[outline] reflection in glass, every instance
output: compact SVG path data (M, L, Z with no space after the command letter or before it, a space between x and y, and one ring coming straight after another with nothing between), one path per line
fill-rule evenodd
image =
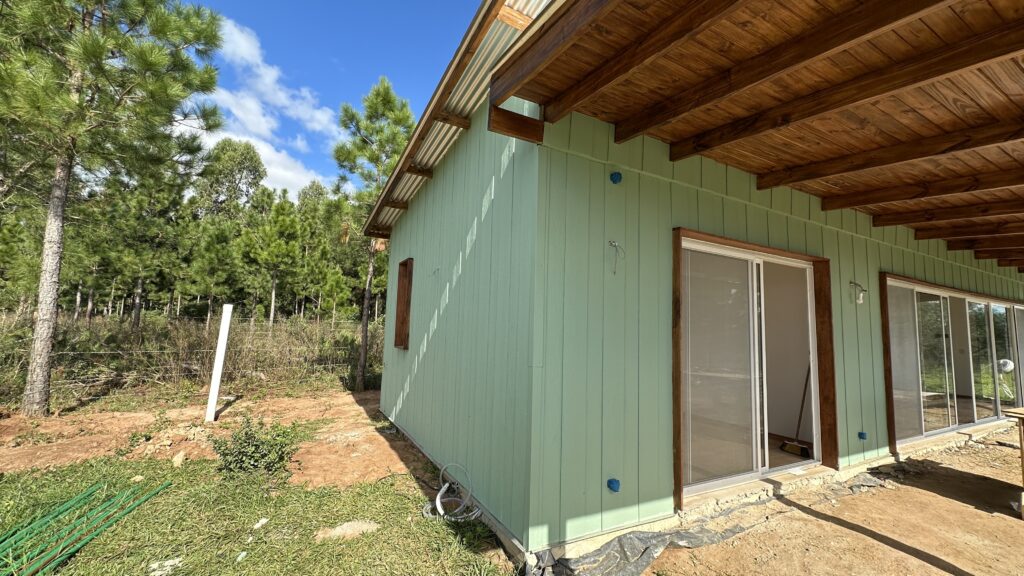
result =
M684 291L681 311L684 324L683 353L683 481L686 485L755 471L754 448L752 349L753 333L752 329L750 264L744 260L689 250L685 250L683 257Z
M948 315L948 299L937 295L921 292L917 292L917 317L920 361L920 392L922 399L924 431L928 432L949 427L954 423L955 410L952 380L952 364L949 345L950 335Z
M990 344L988 318L989 306L982 303L968 302L968 317L970 337L973 374L973 383L976 415L978 420L994 416L995 383Z
M1011 329L1011 320L1008 308L1001 305L992 305L994 343L996 358L996 386L998 390L998 397L1001 405L1005 407L1013 407L1016 403L1016 383L1015 379L1016 363L1012 348Z

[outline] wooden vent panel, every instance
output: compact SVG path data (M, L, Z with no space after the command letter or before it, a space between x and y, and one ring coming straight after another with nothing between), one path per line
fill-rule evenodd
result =
M395 335L394 347L408 351L409 343L411 305L411 299L414 259L408 258L399 263L397 293Z

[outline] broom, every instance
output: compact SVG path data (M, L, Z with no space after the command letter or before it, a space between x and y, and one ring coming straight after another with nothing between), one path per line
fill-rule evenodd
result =
M811 448L805 443L798 440L801 427L809 384L811 366L809 365L807 370L796 430L793 440L786 440L781 444L780 449L786 452L805 458L811 458Z

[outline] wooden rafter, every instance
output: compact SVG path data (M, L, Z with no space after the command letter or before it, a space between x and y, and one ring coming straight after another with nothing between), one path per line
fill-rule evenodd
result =
M430 168L413 164L410 164L405 171L410 175L429 179L433 177L433 172Z
M961 220L1024 213L1024 200L1009 200L996 202L987 202L979 204L946 208L939 208L883 214L878 214L873 217L873 222L875 226L901 225L918 223Z
M999 237L972 239L964 239L947 241L947 250L971 250L986 249L1019 248L1024 249L1024 234L1018 234Z
M436 117L437 121L465 130L469 130L471 126L471 122L470 118L462 116L445 111L438 113Z
M1008 267L1024 267L1024 258L1020 258L1012 259L1005 258L1003 259L997 259L997 266Z
M493 132L539 144L543 141L545 125L543 121L491 105L488 116L488 130Z
M514 56L504 62L492 75L490 98L492 104L499 105L515 94L516 91L542 71L553 61L565 52L579 38L586 35L597 25L601 18L618 5L621 0L577 0L565 2L557 8L557 12L541 24L541 29L531 36L525 44L517 50Z
M915 239L919 240L942 239L970 238L1016 234L1024 234L1024 222L1002 222L1002 223L957 225L915 230Z
M647 35L642 41L631 44L563 92L544 104L544 117L546 121L554 123L598 93L614 85L636 68L652 62L674 46L696 36L735 11L749 4L751 0L696 0L678 11L675 16Z
M390 200L383 202L383 206L385 207L403 211L408 210L408 202Z
M670 149L670 158L674 161L763 133L884 96L932 82L1024 52L1024 20L1019 20L990 31L892 65L888 68L871 72L841 83L672 143Z
M890 202L934 198L964 193L989 191L1018 186L1024 186L1024 169L988 173L951 179L942 181L911 184L833 196L822 199L822 209L826 211L847 208L854 208L882 204Z
M702 107L713 104L754 86L771 80L805 66L811 62L825 58L847 49L866 38L879 35L933 10L952 4L954 0L871 0L857 8L836 16L807 33L748 60L741 62L706 80L646 109L639 113L618 123L615 128L616 141L621 142L675 120Z
M507 5L501 7L497 17L498 20L518 30L522 31L532 23L533 19L529 16Z
M879 168L912 161L991 146L1024 139L1024 123L1011 123L999 122L988 125L935 136L876 149L759 175L757 179L758 188L763 189L775 186L789 185L831 177L867 169Z
M981 260L989 259L1010 258L1020 258L1024 259L1024 249L981 249L979 250L975 250L974 257Z

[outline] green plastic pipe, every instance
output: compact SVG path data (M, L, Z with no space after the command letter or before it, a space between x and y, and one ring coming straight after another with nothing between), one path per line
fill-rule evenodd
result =
M6 536L0 544L0 554L4 553L27 538L33 536L45 526L58 519L71 510L80 507L87 500L101 487L101 483L96 483L77 496L69 500L49 513L33 521L18 530L13 534Z
M113 507L115 509L119 507L123 502L133 496L138 489L133 488L127 491L116 494L112 497L98 506L86 512L86 513L39 545L30 552L24 555L23 560L20 564L23 566L39 558L41 554L52 550L47 550L47 547L56 542L63 542L67 535L78 527ZM9 573L0 574L0 576L7 576Z
M99 510L94 510L84 515L86 516L73 524L78 527L74 533L62 540L55 546L43 552L41 556L34 556L26 560L25 564L32 562L27 568L23 568L23 574L33 574L63 552L66 546L79 540L95 526L115 513L125 501L134 495L138 488L136 487L129 490L119 493L100 506Z
M37 574L45 574L50 572L72 556L83 547L103 532L112 525L124 517L136 508L158 494L171 485L170 480L165 482L129 505L102 524L95 530L54 561L44 566Z

